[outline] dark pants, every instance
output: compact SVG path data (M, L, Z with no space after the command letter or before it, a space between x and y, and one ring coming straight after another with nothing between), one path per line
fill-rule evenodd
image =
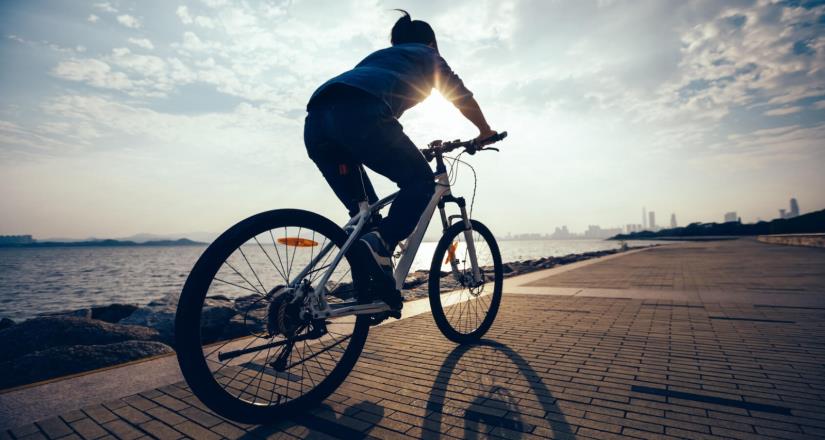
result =
M411 234L434 191L434 178L432 170L418 149L404 133L401 125L383 102L365 92L352 88L340 87L312 103L305 121L304 140L309 156L315 163L337 196L347 208L352 217L358 212L358 201L368 200L371 204L378 199L373 187L362 167L364 165L396 183L400 190L387 215L377 227L381 235L391 248Z

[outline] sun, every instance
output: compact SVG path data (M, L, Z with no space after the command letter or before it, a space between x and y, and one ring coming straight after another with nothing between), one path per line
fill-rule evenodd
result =
M433 90L429 97L405 113L404 119L410 121L409 127L415 127L415 131L425 130L432 138L451 139L472 136L472 125L467 121L456 107L441 94L437 90Z

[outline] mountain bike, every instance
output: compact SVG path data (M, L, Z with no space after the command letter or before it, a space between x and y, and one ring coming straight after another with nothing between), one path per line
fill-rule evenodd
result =
M352 370L365 344L370 327L388 318L390 309L371 289L365 262L351 252L354 242L374 224L380 210L394 201L396 193L371 204L365 200L359 203L359 212L342 227L317 214L298 209L281 209L260 213L237 223L217 238L198 259L184 285L178 305L175 324L176 351L182 374L194 394L208 407L224 417L246 423L263 423L315 405L332 393ZM437 326L448 339L461 344L479 340L493 324L501 301L503 274L501 257L495 238L488 228L467 214L466 200L451 194L451 180L463 154L499 150L488 146L507 137L506 131L482 141L434 141L421 151L428 161L435 161L435 192L411 235L398 246L393 274L396 287L401 291L433 214L438 208L443 232L435 250L428 275L429 303ZM458 206L458 214L447 215L447 204ZM445 155L458 150L457 158Z

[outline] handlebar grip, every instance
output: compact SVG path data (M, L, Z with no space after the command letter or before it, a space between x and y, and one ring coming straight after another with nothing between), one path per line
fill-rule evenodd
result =
M479 144L482 145L488 144L500 141L507 137L508 133L505 131L502 132L497 134L489 137L483 140L479 141Z

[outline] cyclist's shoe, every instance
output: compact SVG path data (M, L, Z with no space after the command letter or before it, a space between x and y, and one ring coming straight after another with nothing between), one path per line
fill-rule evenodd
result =
M387 290L389 289L385 289L380 291L378 297L390 307L390 316L400 318L400 313L403 306L404 297L399 290L395 289ZM399 316L394 316L396 312Z
M372 231L363 235L358 241L358 250L360 255L368 264L370 273L375 280L383 282L387 286L393 286L394 282L392 275L392 252L377 231Z

